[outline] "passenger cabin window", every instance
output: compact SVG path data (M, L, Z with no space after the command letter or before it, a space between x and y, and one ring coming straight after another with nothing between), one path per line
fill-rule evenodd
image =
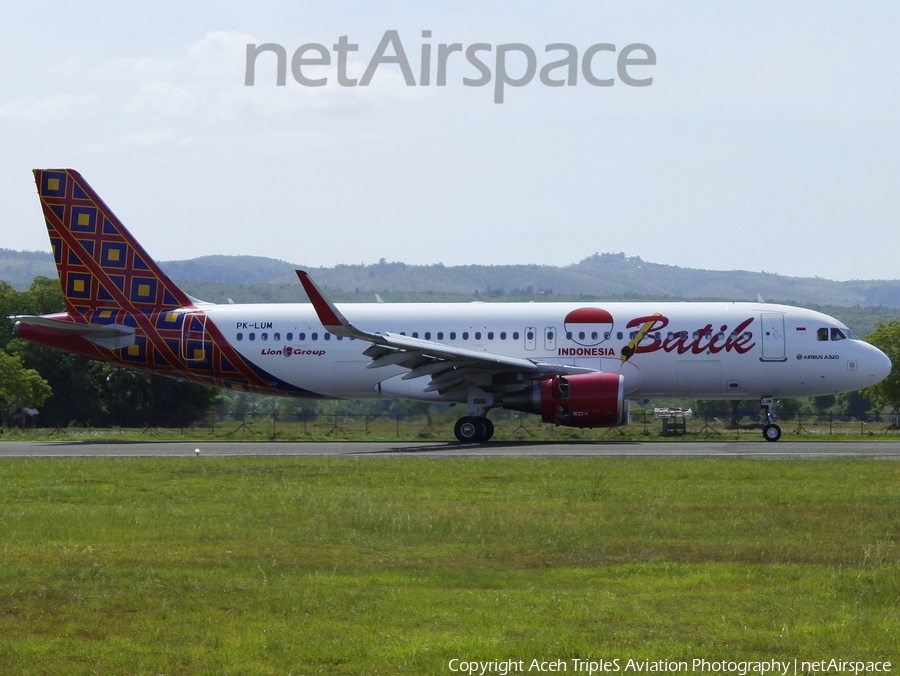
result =
M463 332L462 335L462 339L464 340L468 340L469 336L468 332Z
M512 337L513 340L518 340L519 338L519 333L520 332L517 331L513 332Z
M487 336L488 340L493 340L494 338L494 333L492 332L488 332Z
M429 332L425 332L424 337L425 340L430 340L431 338L431 333Z
M443 340L444 335L443 332L438 332L437 335L437 339L439 340Z
M300 332L298 335L298 340L300 341L304 341L306 340L306 336L305 332ZM290 340L290 333L288 339Z
M828 341L828 328L821 328L817 330L817 341Z
M506 340L507 335L506 332L500 332L500 340Z
M243 339L243 334L239 332L239 333L236 334L236 337L238 341L242 341Z
M456 338L456 332L450 332L449 336L450 340L455 340Z
M280 333L277 332L273 334L273 340L278 341L280 340Z
M481 338L481 332L475 332L475 338L476 340L480 340Z

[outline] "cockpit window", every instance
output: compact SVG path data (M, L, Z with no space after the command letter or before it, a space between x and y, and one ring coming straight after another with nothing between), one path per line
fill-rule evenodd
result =
M860 340L856 334L850 330L845 328L844 332L847 336L849 339L856 340Z
M817 331L817 341L828 341L828 328L819 328Z
M846 339L846 337L840 328L831 328L831 340L833 341Z

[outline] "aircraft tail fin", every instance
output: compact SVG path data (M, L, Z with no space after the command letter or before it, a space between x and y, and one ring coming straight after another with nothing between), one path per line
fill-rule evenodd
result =
M192 300L168 278L77 171L70 169L34 170L35 179L68 312L75 322L87 322L85 316L97 309L121 309L132 312L151 312L193 305Z

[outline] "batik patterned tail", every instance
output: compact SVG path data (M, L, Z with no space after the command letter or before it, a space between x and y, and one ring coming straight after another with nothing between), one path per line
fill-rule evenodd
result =
M34 170L35 179L68 312L74 322L87 322L86 316L98 309L119 309L144 314L193 305L191 301L160 269L78 172L70 169Z

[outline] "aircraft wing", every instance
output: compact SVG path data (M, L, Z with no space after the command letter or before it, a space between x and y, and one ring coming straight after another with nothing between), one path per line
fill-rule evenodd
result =
M424 392L437 391L441 393L463 384L470 384L486 387L495 375L510 376L510 382L553 375L594 372L594 369L571 366L459 348L436 342L388 332L375 332L363 331L352 325L330 300L326 298L306 271L297 270L298 276L325 328L332 334L367 341L373 344L362 353L373 359L367 368L376 368L393 365L409 369L401 378L405 380L426 376L432 377Z

